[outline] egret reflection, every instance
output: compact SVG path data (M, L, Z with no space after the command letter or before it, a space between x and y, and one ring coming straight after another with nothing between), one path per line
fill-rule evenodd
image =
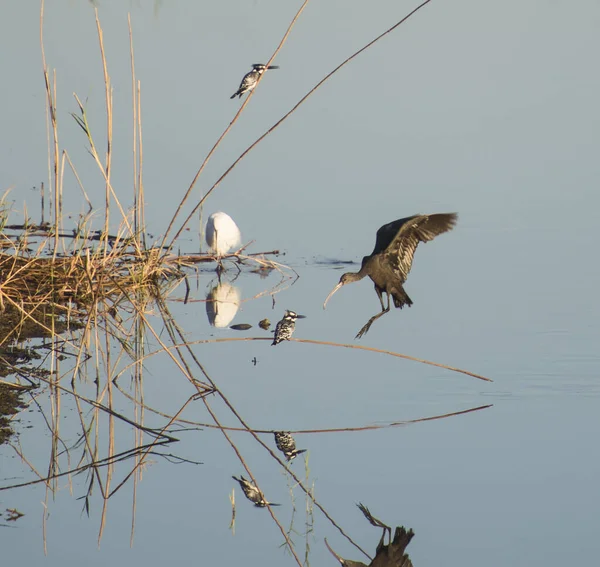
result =
M206 296L206 309L207 315L210 325L219 328L223 328L228 326L234 318L238 311L241 301L241 293L238 288L226 282L222 282L212 288Z

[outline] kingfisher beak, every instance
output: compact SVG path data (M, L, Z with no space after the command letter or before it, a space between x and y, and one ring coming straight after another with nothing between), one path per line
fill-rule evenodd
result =
M296 318L299 319L307 318L307 316L301 315L299 315L297 314Z
M268 69L279 69L280 67L275 65L271 65L266 68Z
M329 294L326 299L323 305L323 309L327 308L326 307L326 304L336 291L338 291L344 284L341 282L339 282L333 289Z

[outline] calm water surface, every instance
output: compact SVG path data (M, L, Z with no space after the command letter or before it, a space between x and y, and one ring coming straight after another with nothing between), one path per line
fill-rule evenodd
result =
M554 2L434 3L339 73L239 165L208 200L204 211L226 210L236 220L251 251L283 250L278 260L297 271L298 280L229 271L225 279L240 292L241 305L230 324L251 323L247 332L209 326L204 300L217 281L206 268L191 279L191 302L183 305L183 285L170 296L167 306L189 342L221 338L272 337L256 325L267 316L274 324L288 308L308 316L297 323L296 338L363 345L424 358L489 376L492 382L372 352L293 342L270 348L268 340L191 345L205 371L249 425L256 430L328 430L414 420L490 405L487 409L437 420L358 432L298 433L298 446L309 450L291 465L338 524L362 547L373 554L380 533L366 523L354 503L363 502L386 523L411 527L417 534L408 549L414 565L593 565L598 553L600 379L597 247L599 80L595 73L600 8L590 1L571 14ZM113 564L294 565L269 512L252 507L236 485L236 532L230 531L232 476L245 472L221 431L197 425L213 423L201 400L188 404L180 417L191 422L162 452L191 461L176 464L156 454L135 483L132 477L109 500L102 524L102 497L96 485L84 509L91 476L61 477L50 497L43 484L0 492L0 509L17 508L26 516L0 527L1 554L7 564L40 565ZM115 156L113 182L127 204L131 185L128 8L132 15L137 73L142 85L145 184L150 232L161 234L205 155L240 105L228 99L251 63L267 61L297 7L261 0L206 7L194 2L132 4L110 1L98 3L115 97ZM268 75L197 186L194 202L247 146L339 62L405 15L413 5L310 2L277 60L282 69ZM35 218L39 193L29 190L47 178L46 136L39 42L39 5L14 1L3 4L0 31L2 61L2 185L11 189L17 219L25 202ZM102 139L104 98L93 10L89 2L47 2L45 31L48 66L57 70L61 138L96 206L102 208L104 186L70 113L77 111L72 91L87 101L89 116ZM357 270L362 256L371 252L378 226L415 212L459 212L456 230L419 249L406 288L415 306L383 316L360 342L353 337L379 305L369 280L343 287L323 311L321 303L344 271ZM301 560L308 541L311 565L336 565L322 538L344 557L365 560L315 507L307 516L305 497L286 473L247 432L230 434L266 494L285 530L291 527ZM143 414L127 396L137 393L127 369L113 398L114 408L149 428L162 428L196 391L165 354L144 360ZM35 405L21 416L17 446L42 477L47 475L52 437ZM61 407L61 434L72 460L61 459L63 472L75 467L81 454L79 409L66 396ZM37 478L7 445L0 448L0 487ZM75 181L66 174L65 210L75 218L85 208ZM117 420L112 434L117 452L134 446L134 428ZM97 419L99 455L106 454L111 432L106 414ZM211 397L211 407L225 426L240 426L223 403ZM196 220L179 244L181 252L199 251ZM109 489L115 489L135 464L130 459L116 465ZM93 371L77 388L82 397L96 398ZM148 319L165 341L166 333L156 313ZM47 391L37 399L46 416L50 410ZM150 335L148 348L156 348L159 339ZM271 434L259 435L273 449Z

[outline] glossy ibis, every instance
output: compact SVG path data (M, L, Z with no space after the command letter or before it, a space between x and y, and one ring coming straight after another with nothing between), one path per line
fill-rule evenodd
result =
M390 295L396 308L412 305L412 301L403 288L411 268L415 251L419 243L431 241L438 235L451 230L456 225L457 213L440 213L427 215L415 215L394 221L383 226L377 232L376 243L371 255L363 257L359 272L349 272L342 275L339 282L325 299L324 308L333 294L344 285L360 280L366 276L371 278L381 305L381 312L372 317L359 331L355 338L361 338L370 328L373 322L390 310ZM387 308L384 304L383 294L387 294Z
M267 69L270 70L277 69L280 67L272 65L267 67L265 64L252 64L253 69L244 76L237 91L229 98L233 99L237 96L240 98L244 94L254 89L260 77Z
M296 444L294 439L289 432L279 431L274 432L276 445L279 450L286 456L287 461L291 461L298 455L307 451L304 449L300 450L296 449Z
M271 503L266 500L263 493L259 490L257 486L251 482L240 475L240 479L234 476L231 477L239 483L242 490L247 498L257 507L264 507L268 505L273 506L279 506L280 504Z
M272 344L272 346L276 345L285 340L289 340L291 337L295 329L295 324L297 319L306 318L302 315L299 315L293 311L289 310L286 310L283 318L277 323Z
M357 505L360 510L371 525L382 528L383 530L382 538L384 538L386 533L390 534L389 535L389 541L391 541L391 527L385 524L381 521L372 515L369 510L366 506L359 502Z
M386 546L383 542L383 535L377 547L375 558L367 565L362 562L344 559L340 556L331 548L325 539L325 543L328 549L343 567L414 567L409 557L405 552L406 548L414 536L414 532L411 529L407 530L402 526L396 527L393 540Z
M372 516L367 507L359 503L358 506L361 511L369 522L374 526L383 528L383 533L377 546L375 558L370 562L368 566L364 563L345 559L338 555L329 545L325 538L325 543L328 549L343 567L413 567L410 558L405 552L406 548L414 536L414 532L411 529L407 530L402 526L396 527L393 541L391 538L391 528L376 518ZM389 543L385 546L385 534L389 532Z

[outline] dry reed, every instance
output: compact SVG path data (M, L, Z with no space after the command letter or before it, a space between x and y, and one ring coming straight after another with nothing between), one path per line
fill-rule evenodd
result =
M164 233L163 246L147 247L144 211L143 148L141 112L141 86L136 77L131 21L128 17L131 67L132 149L132 209L129 213L114 189L112 171L112 136L113 92L99 15L95 12L99 51L103 72L106 127L98 144L84 105L76 94L77 112L71 115L80 127L104 188L104 211L101 230L93 230L93 207L67 150L60 145L56 73L48 69L43 46L43 0L40 18L40 35L48 118L48 189L52 205L50 223L42 219L39 226L29 221L13 228L18 234L10 238L7 233L8 208L0 200L0 225L3 235L0 257L0 308L16 312L15 329L44 309L51 317L40 318L42 330L52 339L46 346L51 353L49 375L37 378L49 400L49 406L39 407L51 436L51 454L46 471L28 460L17 444L12 447L29 467L34 479L10 486L0 487L0 491L42 482L47 488L46 509L58 488L57 479L70 478L79 473L88 474L82 508L89 515L96 487L103 502L98 541L104 533L109 499L131 481L133 485L131 540L135 529L136 486L153 457L200 464L163 451L178 440L174 433L179 428L195 429L202 427L218 429L252 482L259 485L244 456L228 432L244 430L306 495L306 538L312 532L314 507L349 541L366 555L316 497L307 467L305 479L301 480L258 435L265 432L253 429L207 372L191 347L195 344L218 342L222 340L190 341L167 309L166 296L183 280L185 267L217 259L210 255L187 254L174 255L170 252L184 227L222 180L253 148L292 114L309 96L342 67L393 30L431 0L427 0L407 16L341 63L311 90L293 108L244 151L202 197L168 243L164 246L205 166L248 103L251 94L205 158ZM174 412L148 406L143 393L144 363L154 355L163 355L175 370L173 377L188 380L191 394ZM64 226L62 211L65 173L70 171L89 208L70 233ZM288 273L291 269L265 256L278 253L274 251L247 255L243 249L226 257L238 265ZM79 438L69 446L63 438L60 419L68 402L77 408ZM444 418L484 409L487 405L449 414L375 426L350 426L336 430L303 430L296 433L314 433L376 429ZM266 507L298 566L302 564L293 544L291 527L287 531L271 507ZM191 422L183 413L196 402L201 402L211 422ZM64 328L56 325L58 319L77 320L82 329L73 341L63 337ZM272 63L309 0L304 0L267 64ZM121 449L117 429L122 426L135 430L133 445ZM396 353L377 351L461 372L483 380L490 380L474 373ZM227 426L213 406L218 401L238 423L238 427ZM122 393L131 404L132 415L117 411L116 396ZM78 390L87 379L95 386L95 397L87 397ZM130 376L134 394L126 393L118 381L123 376ZM304 340L315 344L378 351L364 347ZM162 419L159 427L153 428L144 425L149 416ZM235 518L235 502L232 498L232 530ZM307 538L305 561L310 548ZM38 404L36 394L29 403ZM68 355L69 364L61 362ZM44 531L48 514L44 515Z

